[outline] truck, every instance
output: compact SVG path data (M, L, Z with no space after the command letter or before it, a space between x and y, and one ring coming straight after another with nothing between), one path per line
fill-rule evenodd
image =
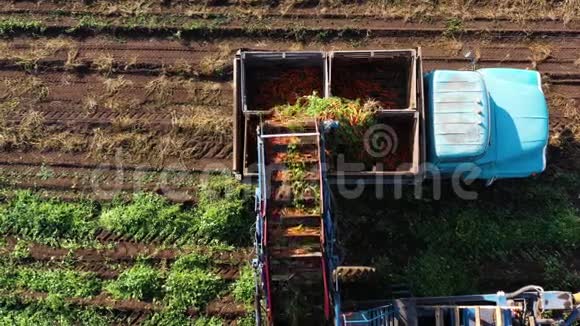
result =
M388 156L398 158L396 165L357 166L351 163L345 169L331 163L336 168L329 172L331 178L340 175L349 180L376 180L377 175L391 181L396 175L398 180L420 182L427 177L450 176L456 173L468 178L485 180L488 184L498 179L528 177L542 172L546 166L546 152L548 141L548 107L542 88L541 76L537 71L505 68L493 68L465 71L437 70L423 74L421 48L397 50L310 52L288 52L240 51L234 61L234 154L233 171L243 178L256 177L256 128L271 112L272 107L315 92L325 97L334 96L353 99L376 99L383 107L377 114L377 123L388 129L383 131L383 141L396 141L396 146ZM278 91L286 94L272 94Z
M529 285L511 292L444 297L409 297L343 305L345 294L341 292L343 281L373 272L373 266L342 266L335 227L339 221L333 209L333 185L351 182L413 184L429 178L454 177L491 183L497 179L526 177L545 171L548 136L548 109L539 74L535 71L502 68L460 71L440 70L423 73L421 48L396 50L312 52L276 52L241 50L234 57L234 148L233 169L240 178L256 184L255 197L255 258L252 263L255 271L255 316L257 325L570 325L580 318L580 295L562 291L546 291L541 286ZM347 127L341 122L316 116L295 121L277 114L281 107L304 110L300 103L324 99L361 111L368 102L373 106L371 123L360 136L364 139L355 146L337 143L336 130Z

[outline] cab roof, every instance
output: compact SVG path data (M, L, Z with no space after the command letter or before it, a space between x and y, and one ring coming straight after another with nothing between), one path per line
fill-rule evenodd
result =
M460 71L438 70L433 72L430 86L431 92L428 116L429 121L431 141L429 150L432 162L459 162L472 161L483 155L488 147L491 130L489 101L484 81L481 75L475 71Z

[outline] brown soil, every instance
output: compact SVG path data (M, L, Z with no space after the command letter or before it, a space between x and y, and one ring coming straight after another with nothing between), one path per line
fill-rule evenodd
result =
M163 306L157 303L152 303L135 300L116 300L105 294L101 294L96 296L88 298L67 298L66 301L74 305L98 307L120 312L143 313L147 313L158 312L162 310ZM247 312L244 305L235 303L231 297L224 297L210 302L204 310L190 308L187 312L191 317L195 317L201 314L212 316L218 316L228 320L233 320L239 317L245 316ZM29 291L18 291L10 295L16 294L22 301L35 301L47 298L47 293Z
M54 1L17 1L4 4L0 7L3 13L33 12L37 14L48 13L57 9L66 12L72 11L81 14L100 14L113 17L134 14L160 14L185 15L198 18L210 14L214 15L235 12L240 15L263 17L288 15L303 17L313 16L323 18L336 18L347 17L360 18L369 17L396 18L410 20L445 18L452 14L457 15L460 10L467 20L492 20L514 22L535 22L547 19L561 23L563 19L571 20L577 17L578 12L573 12L573 3L566 6L555 6L548 3L531 5L506 3L502 1L487 0L469 4L445 1L436 5L428 5L421 1L415 1L411 0L403 3L390 3L386 5L367 0L351 1L294 0L266 1L212 0L195 2L183 0L175 0L170 2L138 3L124 3L116 1L97 1L89 3L79 0L63 2ZM566 11L570 11L567 16L563 15Z

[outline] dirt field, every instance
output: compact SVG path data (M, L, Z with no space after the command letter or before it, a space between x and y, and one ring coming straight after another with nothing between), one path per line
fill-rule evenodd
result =
M108 200L135 192L153 191L188 205L196 202L198 185L208 172L231 170L232 154L232 59L236 49L283 50L382 49L422 47L424 72L434 69L465 69L491 67L535 69L541 73L550 106L550 140L548 172L518 188L518 182L501 184L490 190L481 190L482 201L467 206L477 211L505 205L508 212L493 211L499 221L502 214L534 213L534 202L547 200L556 205L571 205L577 232L579 202L577 192L580 168L580 2L576 1L443 1L436 5L426 1L386 1L290 0L276 1L248 0L162 1L14 1L0 4L0 184L7 189L34 189L47 198ZM341 233L348 263L382 264L389 282L410 284L403 274L426 274L410 257L419 256L432 246L413 223L432 225L425 215L441 216L449 212L448 206L461 211L457 199L446 195L441 201L425 202L416 207L413 201L399 203L396 212L386 213L388 204L370 197L366 203L343 201L341 217L346 220ZM555 284L575 291L580 284L578 253L580 242L543 244L532 240L508 246L528 249L506 254L502 264L493 264L493 256L479 255L470 262L480 267L463 269L466 274L476 273L477 282L440 291L492 290L520 285L522 272L531 270L525 281ZM151 257L156 267L181 255L182 246L160 249L157 241L145 243L103 232L97 239L102 244L112 244L110 249L61 249L34 243L27 262L49 265L52 260L72 260L74 269L96 273L101 279L115 279L124 268L134 265L140 255ZM75 305L113 308L121 323L140 323L158 308L155 303L128 300L117 302L108 297L72 298ZM211 302L202 312L190 311L192 315L220 316L233 323L247 312L228 295ZM546 265L530 258L530 250L563 261L572 256L573 262L553 272L574 274L566 283L557 284L546 277ZM238 269L250 255L247 248L237 248L216 267L216 273L230 281L239 277ZM360 245L360 235L344 233L353 226L371 231L383 214L391 216L380 230L401 233L385 243L383 232L371 232L368 239L375 239L374 245ZM535 197L518 200L517 192L523 190L533 192L536 187L549 191L553 189L563 197ZM27 290L21 297L36 300L47 294ZM4 251L13 252L17 241L8 237ZM434 292L411 284L415 293ZM373 251L383 253L363 257L359 253ZM508 260L518 257L519 265ZM547 254L553 248L559 255ZM449 244L437 241L436 247ZM404 221L398 218L415 216Z

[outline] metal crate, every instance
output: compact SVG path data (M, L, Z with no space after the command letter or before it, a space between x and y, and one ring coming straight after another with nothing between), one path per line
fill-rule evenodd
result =
M243 114L267 114L271 112L271 107L266 109L262 108L258 108L253 105L256 95L251 92L256 85L254 85L257 77L274 80L284 73L285 69L305 68L310 67L320 71L320 85L318 85L320 90L320 96L325 96L327 70L326 57L325 52L240 52L240 68L241 106ZM279 105L287 103L281 101L273 104ZM295 94L299 96L309 95L311 94ZM279 82L286 82L281 80Z
M381 91L389 92L393 89L401 89L401 95L396 99L398 103L392 107L384 106L386 111L402 111L417 110L417 50L413 49L406 50L382 50L360 51L338 51L330 52L328 56L328 77L326 93L332 96L344 97L353 99L358 98L367 99L372 98L381 102L381 97L372 91L357 90L361 85L357 84L358 80L353 76L364 74L366 68L369 76L366 80L382 80ZM391 89L384 83L390 83L397 86ZM352 71L348 71L349 65ZM361 96L349 96L355 94ZM344 93L353 92L350 94Z

